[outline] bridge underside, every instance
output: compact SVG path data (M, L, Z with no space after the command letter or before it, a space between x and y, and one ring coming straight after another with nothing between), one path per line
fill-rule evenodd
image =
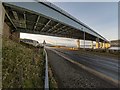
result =
M12 27L13 32L15 30L21 31L19 32L27 33L38 34L54 36L61 37L71 38L78 39L84 39L84 32L74 28L66 24L45 16L41 14L39 14L35 12L25 9L14 6L11 6L7 4L3 4L6 12L5 22L11 27ZM88 40L96 41L96 37L88 33L85 33L85 39ZM99 39L100 42L104 41L101 39Z

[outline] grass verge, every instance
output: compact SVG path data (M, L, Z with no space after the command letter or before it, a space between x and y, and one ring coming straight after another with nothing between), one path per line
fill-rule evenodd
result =
M12 41L7 39L3 39L2 56L2 84L3 88L43 88L44 86L44 62L45 64L43 53L43 49L40 49L36 51L35 48L29 47L29 48L26 46L19 44L21 43L16 43Z

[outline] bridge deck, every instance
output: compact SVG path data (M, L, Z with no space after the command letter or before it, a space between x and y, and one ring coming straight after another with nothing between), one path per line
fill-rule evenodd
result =
M14 27L16 27L20 32L29 33L38 34L49 35L53 36L64 37L78 39L84 39L84 31L85 33L85 39L88 40L96 41L96 38L99 38L100 41L107 41L107 40L96 32L94 31L90 28L84 24L79 21L78 21L70 15L64 11L60 9L54 5L50 3L44 2L25 2L6 2L3 4L7 14L8 14L5 21L6 21L9 26L11 21L13 25L14 23ZM9 19L8 17L9 15Z

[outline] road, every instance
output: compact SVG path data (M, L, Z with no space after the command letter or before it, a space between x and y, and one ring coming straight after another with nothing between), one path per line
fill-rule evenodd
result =
M48 56L48 60L52 69L56 79L58 83L58 86L61 88L65 87L66 88L82 88L84 87L89 88L91 87L104 88L108 87L107 88L115 87L113 85L106 80L104 80L93 74L92 74L89 72L70 62L56 53L55 53L56 51L62 55L71 59L76 62L81 63L81 64L99 72L106 75L107 76L117 81L118 79L118 60L110 59L112 58L101 57L97 55L92 55L89 53L88 53L77 51L68 50L56 48L47 48Z
M102 57L98 55L93 55L92 53L92 55L89 53L77 51L69 50L61 49L57 48L54 50L56 50L65 54L65 55L73 60L74 60L81 63L82 64L88 67L96 70L107 75L108 76L116 80L118 80L118 67L120 68L120 66L118 66L118 62L118 60L116 59L106 57ZM120 75L120 72L119 73Z

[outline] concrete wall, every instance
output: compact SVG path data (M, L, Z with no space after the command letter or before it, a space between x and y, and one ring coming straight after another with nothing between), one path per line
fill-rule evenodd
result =
M3 33L2 37L9 39L10 39L16 42L20 42L20 32L19 31L11 32L11 28L4 22L3 32L2 35Z
M16 32L12 32L10 36L10 40L11 39L16 42L20 42L20 32L18 31L14 31Z
M3 32L2 33L2 37L9 39L10 34L11 36L10 27L5 23L4 22Z
M5 10L2 4L2 2L0 2L0 44L1 42L0 47L2 47L2 36L4 38L11 39L17 42L21 41L20 40L19 37L20 39L20 32L16 31L17 32L11 32L11 27L8 26L6 22L4 22L5 16L6 11Z
M2 5L2 2L0 0L0 90L2 87L2 34L3 28L4 18L5 14L4 9Z
M11 39L17 42L19 42L20 34L19 32L14 32L12 33L10 32L11 28L4 22L5 16L5 10L3 6L2 7L2 3L0 0L0 90L2 87L2 39L5 38L10 39L11 36Z
M4 22L5 14L6 13L3 6L2 7L2 17L1 18L2 22L0 24L0 28L1 26L0 31L1 29L0 33L4 39L5 38L10 39L16 42L20 42L20 32L18 31L10 32L12 31L11 27L8 26L6 22Z

